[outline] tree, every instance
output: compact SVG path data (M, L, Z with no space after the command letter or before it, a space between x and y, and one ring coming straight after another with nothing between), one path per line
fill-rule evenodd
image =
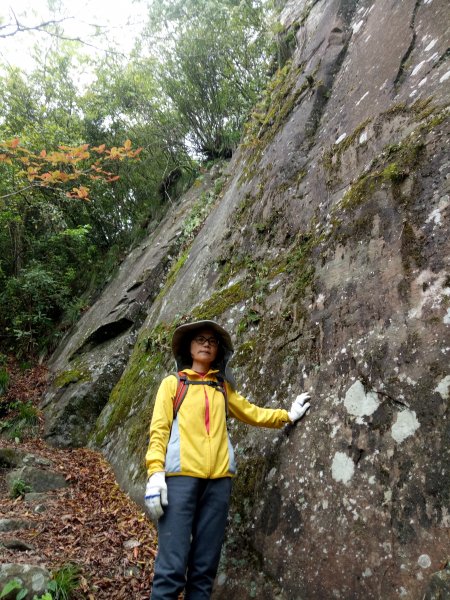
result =
M59 43L54 49L46 52L36 51L36 68L26 75L16 68L5 68L0 82L0 153L0 341L15 351L29 353L51 348L63 328L74 319L85 303L87 295L103 284L120 257L146 227L140 226L160 215L165 206L177 199L163 183L181 171L192 171L196 168L180 140L179 123L158 99L161 94L152 75L152 61L132 61L128 65L117 57L110 57L97 64L97 79L82 93L74 83L80 59L72 47ZM137 142L143 151L135 150Z
M83 143L84 128L78 92L73 82L73 65L77 56L68 48L39 55L35 70L26 76L17 68L5 68L0 83L0 189L0 341L17 351L28 352L50 347L58 332L58 321L73 307L81 308L80 297L87 289L91 277L99 271L98 266L103 263L111 245L111 235L105 240L104 231L109 209L102 210L101 199L109 196L119 180L119 164L136 162L139 153L125 137L113 147ZM117 224L114 234L120 235L121 224Z
M255 103L265 83L272 54L272 47L264 12L267 8L267 3L262 1L174 0L152 4L148 34L151 51L159 61L158 79L163 91L169 98L188 132L186 143L208 159L229 156L240 137L241 129L250 109Z

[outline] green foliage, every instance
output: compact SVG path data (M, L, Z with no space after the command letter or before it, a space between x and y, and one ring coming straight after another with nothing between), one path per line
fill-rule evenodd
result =
M35 434L36 432L39 421L39 410L30 402L25 402L18 401L7 404L4 408L8 414L13 415L6 419L0 422L0 431L6 431L9 438L12 439L21 439L27 436Z
M4 328L7 338L15 342L15 346L26 352L31 352L36 348L43 349L54 331L54 322L63 314L64 306L70 295L70 284L75 274L73 267L66 266L65 272L58 273L35 261L31 261L28 267L24 268L17 277L12 277L6 281L4 289L0 296L0 306L1 312L0 323L4 324Z
M16 600L22 600L28 595L28 590L24 587L19 579L13 579L5 584L0 594L0 598L3 598L9 595L14 591L17 591ZM47 600L47 598L43 597L38 598L34 596L33 600ZM51 597L50 595L50 600L52 600Z
M53 600L69 600L74 597L74 593L80 586L80 582L81 570L79 566L73 563L67 563L52 573L52 579L48 585L48 590L52 592L52 596Z
M31 493L32 489L26 482L21 479L17 479L13 481L13 482L10 494L12 498L17 498L25 496L26 493Z
M16 181L20 163L0 162L0 343L9 350L24 355L49 352L54 348L62 331L75 322L86 305L86 296L101 287L117 265L124 251L145 227L140 224L161 215L161 184L179 163L175 146L166 147L157 124L148 122L146 111L134 106L127 107L126 87L135 74L132 67L124 71L121 65L101 65L103 77L81 98L72 74L78 63L78 57L66 50L50 51L44 58L37 55L36 69L27 77L17 68L4 68L0 80L0 141L17 135L29 150L39 152L44 148L57 148L60 144L107 143L118 146L132 133L151 150L142 161L131 166L116 165L120 180L108 188L100 182L93 184L92 203L69 199L58 191L43 187L33 187L18 195ZM138 83L147 82L142 95L136 94L141 104L151 109L148 95L153 79L143 70ZM109 94L112 88L118 93Z
M197 152L209 158L230 156L233 148L240 139L241 129L249 111L264 86L272 55L273 48L267 20L268 3L261 0L254 2L244 2L209 0L177 0L152 3L150 15L149 40L154 52L159 58L158 81L163 91L169 98L177 112L180 120Z
M48 583L46 592L40 596L34 595L32 600L69 600L74 597L74 594L80 586L80 579L81 571L78 565L72 563L68 563L52 573L52 580ZM4 585L0 594L0 599L9 595L16 590L17 592L15 600L23 600L28 594L28 590L17 577L8 582Z
M52 186L24 184L23 175L30 163L10 160L0 153L0 345L19 356L44 355L52 351L65 331L70 328L111 276L130 246L138 242L168 209L172 211L179 196L198 176L198 165L192 153L211 159L229 155L240 139L242 126L265 84L269 72L273 67L273 45L269 23L272 5L268 1L168 0L151 4L146 38L138 41L130 60L113 53L89 65L94 80L82 90L77 80L87 61L74 45L64 44L56 36L54 45L43 50L36 46L34 54L35 66L28 74L10 65L0 65L0 141L17 137L27 152L53 151L62 145L121 146L127 138L143 150L138 161L128 164L118 162L111 167L113 181L108 185L99 180L92 183L88 201L70 198ZM183 227L184 243L193 238L225 182L217 178L213 192L203 196ZM0 374L0 394L6 379Z

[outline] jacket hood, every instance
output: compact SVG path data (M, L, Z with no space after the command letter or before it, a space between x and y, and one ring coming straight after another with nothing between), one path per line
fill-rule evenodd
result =
M192 360L190 354L190 342L195 336L196 332L202 329L208 328L214 331L219 340L219 348L217 358L211 366L217 369L220 373L234 388L235 386L233 376L228 366L228 363L234 352L232 341L230 335L224 328L214 321L208 320L200 320L179 326L175 331L172 338L172 351L175 359L178 372L183 369L192 366Z

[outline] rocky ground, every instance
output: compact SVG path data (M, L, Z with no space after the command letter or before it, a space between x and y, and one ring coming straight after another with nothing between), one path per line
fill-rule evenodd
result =
M19 442L6 437L0 439L0 592L8 578L5 568L8 564L20 565L13 571L18 574L25 565L41 566L44 577L70 563L78 565L80 573L78 598L101 600L112 599L140 600L149 598L156 547L156 532L150 521L117 485L112 471L100 454L86 448L63 450L50 447L40 438L38 426L35 437ZM21 496L12 499L11 491L18 479L34 489L25 488ZM22 398L31 388L22 381L15 384L22 387Z

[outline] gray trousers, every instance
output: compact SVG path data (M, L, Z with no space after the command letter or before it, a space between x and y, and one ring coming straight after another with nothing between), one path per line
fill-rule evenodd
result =
M231 488L231 478L227 477L218 479L203 479L185 476L173 476L166 479L168 490L168 505L164 510L164 515L158 520L158 553L156 558L151 600L177 600L179 594L184 588L186 600L209 600L218 566L227 519Z

